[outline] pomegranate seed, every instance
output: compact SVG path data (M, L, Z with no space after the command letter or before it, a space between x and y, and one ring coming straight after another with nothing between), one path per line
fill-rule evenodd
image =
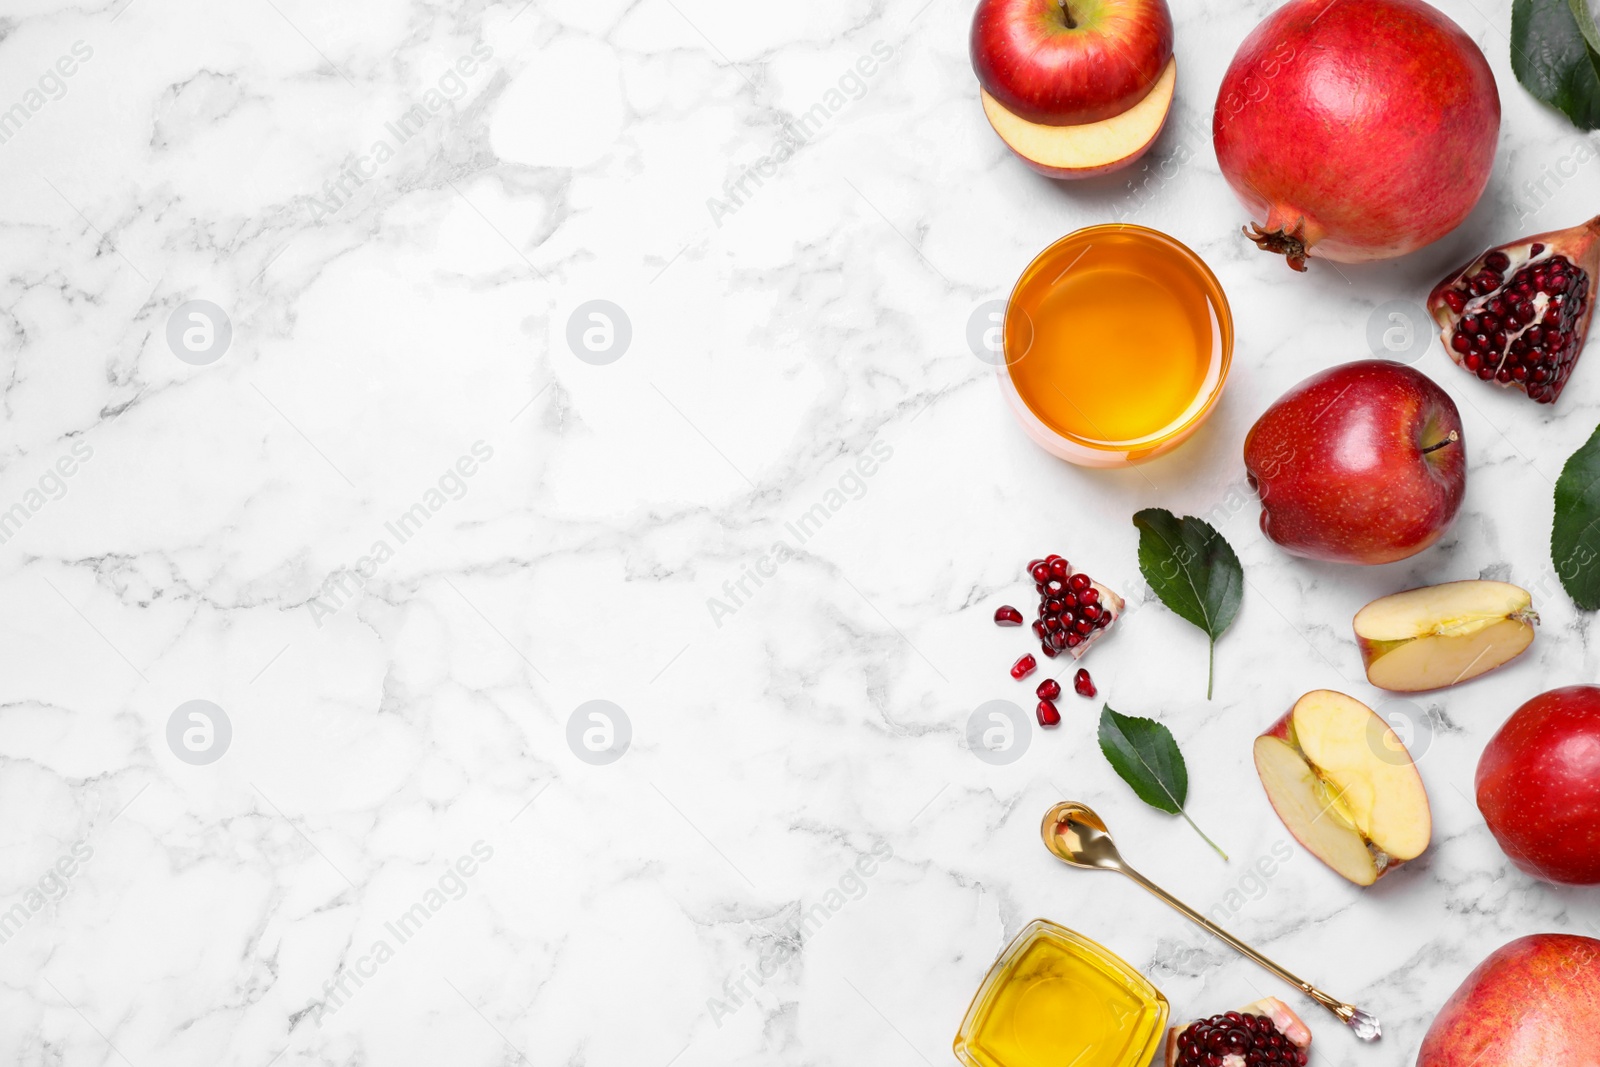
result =
M1097 620L1101 617L1102 609L1096 604L1085 605L1081 610L1081 614L1082 618L1092 621ZM1020 622L1020 614L1018 618Z
M1529 253L1530 257L1535 257L1543 253L1546 246L1541 243L1535 243L1530 246Z
M1058 596L1067 589L1067 583L1061 580L1053 578L1046 582L1044 591L1052 597Z
M1064 628L1067 624L1057 615L1047 616L1043 619L1044 628L1048 631L1058 631Z
M1092 588L1087 588L1078 595L1078 600L1081 605L1086 606L1097 604L1100 598L1099 592Z
M1063 630L1052 631L1049 638L1049 642L1054 648L1059 650L1066 647L1067 632Z
M1041 561L1030 566L1029 571L1036 583L1044 583L1048 581L1050 577L1049 566Z
M1060 555L1051 553L1046 556L1043 561L1048 565L1062 558Z
M1004 626L1021 626L1025 619L1019 610L1009 605L1003 605L995 610L994 620L997 625Z
M1021 680L1036 669L1037 663L1032 654L1023 654L1013 665L1010 669L1010 673L1013 679Z
M1070 566L1067 560L1057 557L1049 564L1050 577L1060 580L1066 580L1069 576L1071 572Z
M1078 633L1068 633L1066 636L1066 648L1074 648L1081 644L1083 639Z
M1078 621L1072 628L1079 634L1088 634L1094 627L1094 623L1090 620L1085 618Z
M1060 696L1062 690L1059 682L1053 678L1047 678L1039 684L1036 690L1036 694L1040 699L1053 700Z
M1091 584L1091 580L1087 575L1080 573L1072 575L1069 581L1069 588L1074 592L1080 594L1080 602L1082 599L1082 595L1085 591L1090 589Z
M1047 599L1043 606L1043 611L1048 614L1055 615L1059 615L1063 609L1064 605L1062 601L1058 599Z
M1044 621L1036 619L1031 625L1031 628L1037 637L1042 638L1046 631Z
M1498 272L1503 272L1510 266L1510 259L1505 253L1497 250L1485 257L1485 265L1490 268Z
M1252 1067L1304 1067L1308 1059L1306 1050L1289 1041L1269 1017L1252 1013L1228 1012L1195 1022L1177 1032L1169 1057L1175 1067L1220 1067L1224 1062L1246 1064Z
M1096 697L1097 691L1087 670L1081 667L1074 675L1074 689L1081 696L1088 698Z
M1053 659L1061 653L1056 649L1046 640L1041 643L1041 652L1046 656Z
M1444 293L1443 298L1452 311L1459 313L1465 307L1466 299L1458 290L1449 290Z
M1059 712L1053 703L1049 700L1042 700L1037 704L1036 714L1040 727L1053 727L1059 724L1061 720Z

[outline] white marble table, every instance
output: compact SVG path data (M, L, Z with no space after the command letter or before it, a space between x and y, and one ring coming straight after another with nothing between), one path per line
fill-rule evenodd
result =
M1389 1036L1369 1050L1317 1017L1319 1064L1409 1064L1433 1010L1483 954L1522 932L1596 929L1595 894L1531 883L1500 856L1469 797L1478 750L1513 707L1544 687L1596 678L1588 624L1547 578L1551 481L1600 416L1600 366L1585 366L1554 411L1480 387L1428 345L1416 357L1461 403L1473 466L1465 508L1443 545L1399 566L1357 571L1294 561L1263 540L1242 489L1241 439L1265 403L1315 368L1369 355L1368 320L1388 300L1418 302L1442 270L1489 241L1575 222L1595 210L1595 164L1528 192L1579 144L1570 126L1534 105L1508 72L1505 11L1443 3L1492 58L1506 114L1489 194L1457 235L1403 262L1298 275L1249 247L1208 142L1210 107L1228 56L1269 4L1184 6L1177 14L1180 108L1146 170L1069 188L1035 177L1007 154L983 121L966 57L967 0L772 5L680 0L450 4L15 0L0 26L0 111L21 104L0 145L3 381L0 724L0 1061L19 1064L856 1064L944 1064L961 1011L995 952L1029 918L1048 915L1101 940L1145 970L1187 1016L1286 991L1117 879L1063 870L1039 847L1038 816L1063 795L1089 801L1112 821L1131 859L1291 967L1381 1013ZM966 339L969 318L1054 237L1116 217L1168 230L1206 256L1231 294L1239 333L1233 378L1217 417L1182 451L1137 470L1095 474L1057 463L1024 440ZM1370 701L1347 625L1360 603L1408 584L1482 574L1535 585L1545 626L1525 662L1457 691L1403 705L1435 807L1429 855L1366 892L1347 886L1286 838L1253 777L1249 740L1305 689L1331 685ZM1026 642L988 621L998 603L1027 603L1020 565L1055 550L1129 595L1133 614L1087 662L1112 706L1169 723L1189 759L1192 814L1234 857L1224 865L1184 824L1140 805L1095 750L1091 703L1064 696L1064 723L1007 766L982 763L964 745L966 718L983 701L1028 696L1004 671ZM1142 588L1129 515L1151 504L1211 517L1237 547L1251 584L1239 622L1220 646L1217 699L1203 700L1205 643ZM615 705L609 764L582 744L593 700ZM211 734L181 706L209 701Z

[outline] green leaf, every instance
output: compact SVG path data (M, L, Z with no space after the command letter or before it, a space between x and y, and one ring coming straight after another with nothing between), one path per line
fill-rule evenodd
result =
M1098 733L1101 750L1112 767L1146 804L1171 814L1181 815L1197 833L1226 860L1228 856L1196 826L1184 810L1188 784L1185 762L1169 730L1154 720L1121 715L1107 705L1103 706Z
M1585 0L1513 0L1511 27L1511 66L1518 80L1536 98L1564 113L1578 127L1589 131L1600 127L1600 38Z
M1146 582L1168 608L1206 633L1210 641L1207 699L1212 697L1216 640L1236 618L1243 594L1243 571L1235 551L1217 531L1201 519L1190 517L1179 519L1163 508L1144 509L1133 516L1133 524L1140 530L1139 565Z
M1554 568L1565 589L1580 608L1591 611L1600 609L1600 528L1600 427L1571 457L1563 468L1555 487L1555 509L1551 542L1551 555Z

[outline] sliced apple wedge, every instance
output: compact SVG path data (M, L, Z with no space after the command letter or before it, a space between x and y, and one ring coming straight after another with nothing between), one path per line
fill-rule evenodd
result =
M1053 126L1034 123L1011 113L986 91L981 91L984 110L995 131L1016 154L1038 172L1054 178L1081 178L1110 172L1135 161L1146 152L1160 134L1172 105L1176 76L1176 61L1171 59L1147 95L1122 114L1096 122L1069 126Z
M1369 681L1379 688L1400 692L1417 692L1449 686L1479 676L1517 657L1531 645L1537 620L1528 591L1509 583L1484 580L1467 580L1414 589L1374 600L1356 614L1352 623Z
M1305 847L1339 874L1358 885L1369 885L1405 861L1418 857L1431 839L1431 812L1424 785L1403 743L1380 717L1364 704L1342 693L1319 689L1301 696L1292 709L1257 739L1253 748L1256 768L1270 802L1287 829Z

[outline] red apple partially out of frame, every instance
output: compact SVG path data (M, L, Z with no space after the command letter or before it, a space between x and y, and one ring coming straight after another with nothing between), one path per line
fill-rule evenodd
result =
M1028 123L1051 126L1080 126L1108 119L1128 111L1148 95L1167 67L1173 52L1173 24L1166 0L978 0L970 37L971 63L983 89L1003 110Z

